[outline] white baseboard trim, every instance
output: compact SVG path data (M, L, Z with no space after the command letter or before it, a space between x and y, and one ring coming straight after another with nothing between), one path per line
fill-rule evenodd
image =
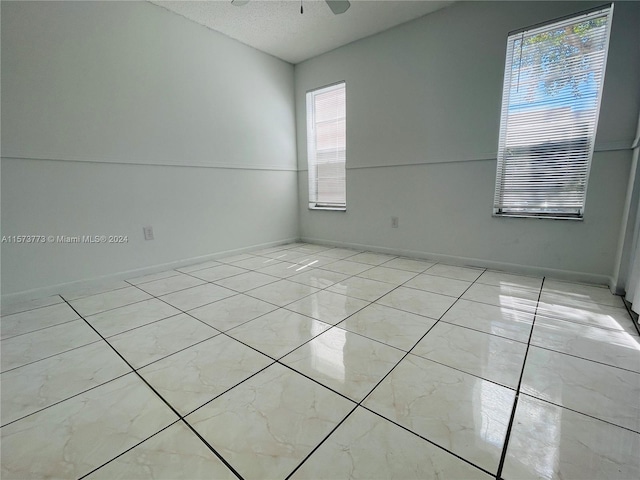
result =
M458 256L445 255L426 252L347 242L338 242L330 240L310 237L301 237L301 241L309 243L315 243L328 245L336 247L358 249L388 254L441 262L453 265L485 268L517 274L542 277L549 277L560 280L589 284L611 287L613 281L610 276L597 274L533 266Z
M1 302L14 303L38 299L49 296L69 294L81 288L99 287L113 281L124 280L186 266L196 263L200 263L246 252L299 241L299 237L285 239L258 244L231 250L222 251L211 254L174 261L147 267L139 268L102 276L28 290L1 296Z

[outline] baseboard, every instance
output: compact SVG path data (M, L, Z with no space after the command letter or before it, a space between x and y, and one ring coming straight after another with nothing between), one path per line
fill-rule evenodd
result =
M615 281L612 276L608 285L608 286L612 293L622 296L626 295L626 291L625 287L618 282Z
M99 287L111 281L124 280L140 276L161 272L165 270L178 268L189 265L218 259L227 256L244 253L255 250L300 241L299 237L295 237L271 242L262 243L236 249L217 252L216 253L169 262L152 266L129 270L108 275L59 284L3 295L1 297L1 302L22 302L59 294L72 293L80 288L93 287Z
M300 241L321 244L344 248L352 248L376 252L441 262L453 265L485 268L517 274L542 277L551 277L555 279L610 287L612 280L611 276L556 269L480 259L468 257L445 255L426 252L347 242L337 242L332 240L309 237L302 237Z
M441 262L453 265L487 268L517 274L551 277L556 279L598 285L606 285L616 294L621 294L613 290L613 280L610 276L548 268L486 260L468 257L445 255L419 251L348 242L341 242L325 239L309 237L298 238L294 237L235 249L222 251L206 255L120 272L113 274L49 286L0 296L2 302L21 302L45 297L58 294L72 293L82 287L99 287L111 281L124 280L202 262L213 260L227 256L299 241L344 248L351 248Z

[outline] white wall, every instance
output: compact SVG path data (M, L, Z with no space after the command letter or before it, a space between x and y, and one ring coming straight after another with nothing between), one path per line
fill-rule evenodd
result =
M598 5L584 2L464 2L296 65L296 100L301 234L304 239L347 245L362 245L382 251L402 252L465 263L607 283L613 271L631 156L630 150L640 101L640 28L640 5L636 2L616 2L605 86L584 222L491 217L507 32ZM305 91L345 79L347 87L347 212L309 211L307 205ZM391 216L399 216L399 228L391 229Z
M2 245L2 295L7 295L169 263L249 246L277 242L298 237L293 67L147 2L2 2L2 235L128 235L129 242L122 245ZM142 226L153 225L156 240L143 241Z

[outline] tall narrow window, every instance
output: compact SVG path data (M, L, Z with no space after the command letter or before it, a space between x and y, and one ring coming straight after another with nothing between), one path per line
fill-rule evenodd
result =
M345 82L312 91L307 93L307 135L309 190L309 208L346 210L346 91Z
M583 219L589 172L594 145L608 46L613 4L599 9L508 35L494 201L494 215L506 216L564 218Z

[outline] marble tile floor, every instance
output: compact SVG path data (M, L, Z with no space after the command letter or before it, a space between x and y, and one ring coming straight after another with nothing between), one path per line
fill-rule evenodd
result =
M1 478L6 479L64 478L111 479L450 479L639 479L640 470L640 337L621 298L610 294L607 288L298 242L216 260L28 302L1 305Z

